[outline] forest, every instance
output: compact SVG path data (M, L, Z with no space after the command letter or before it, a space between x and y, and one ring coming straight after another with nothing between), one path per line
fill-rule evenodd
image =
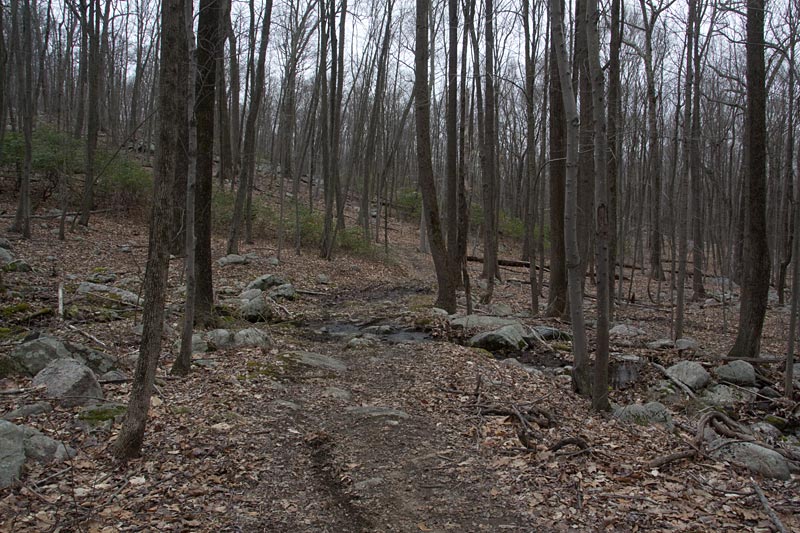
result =
M381 0L11 0L0 3L0 483L0 524L13 531L215 530L220 531L587 531L591 530L790 531L799 527L800 407L795 349L800 292L800 185L796 178L798 0Z

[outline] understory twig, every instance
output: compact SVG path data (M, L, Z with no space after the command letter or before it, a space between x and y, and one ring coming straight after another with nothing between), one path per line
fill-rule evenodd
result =
M770 505L761 487L753 480L751 480L751 484L764 509L773 524L780 533L788 533L788 531L778 516Z

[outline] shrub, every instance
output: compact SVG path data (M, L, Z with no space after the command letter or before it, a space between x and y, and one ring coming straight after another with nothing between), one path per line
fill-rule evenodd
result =
M344 229L337 232L337 242L340 249L351 254L365 256L372 256L373 252L371 244L363 238L363 229L359 226L355 226Z
M525 232L525 225L522 219L510 216L501 211L499 219L499 233L505 237L520 241L524 238Z
M32 171L37 174L62 173L71 174L82 171L84 163L83 143L65 132L60 132L45 125L41 125L33 132L32 143ZM22 164L24 157L24 138L21 132L7 132L4 138L2 149L1 165L13 165Z
M152 191L152 178L149 172L136 161L131 159L124 155L119 154L115 157L113 152L109 152L105 150L99 150L96 159L97 185L96 189L100 198L105 197L106 201L113 205L128 208L143 207L149 204Z
M415 189L407 188L403 188L398 191L397 198L395 204L399 211L399 217L405 220L415 221L419 220L422 208L422 200L421 193Z

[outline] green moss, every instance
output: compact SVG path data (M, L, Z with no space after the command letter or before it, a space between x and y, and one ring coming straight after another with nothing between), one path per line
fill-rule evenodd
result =
M191 413L192 412L190 408L186 406L175 406L171 408L171 412L176 415L187 414Z
M0 308L0 317L5 318L9 318L15 315L24 313L29 312L32 308L30 304L23 302L19 302L21 303L14 304Z
M113 420L117 417L125 413L127 407L120 405L103 405L95 407L91 407L81 412L78 416L79 419L89 423L92 425L97 425L110 420Z
M570 352L572 349L571 344L563 342L556 342L551 345L554 349L555 349L559 351Z
M489 351L482 348L478 348L474 347L470 350L476 355L493 359L495 358L493 354Z
M418 311L427 310L433 307L434 301L434 295L412 295L408 301L408 309L412 311Z
M105 267L96 267L92 269L93 274L94 273L105 273L109 270Z
M0 357L0 378L5 378L19 373L17 367L11 359L7 357Z

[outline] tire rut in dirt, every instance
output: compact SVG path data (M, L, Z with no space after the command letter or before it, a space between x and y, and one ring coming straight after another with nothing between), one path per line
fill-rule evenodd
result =
M344 482L331 451L334 445L330 436L325 433L316 433L306 438L306 443L310 451L311 461L320 490L329 496L331 505L343 515L340 526L345 530L354 533L367 533L375 530L373 523L353 502L352 496L347 491L347 486ZM334 529L339 526L331 524Z

